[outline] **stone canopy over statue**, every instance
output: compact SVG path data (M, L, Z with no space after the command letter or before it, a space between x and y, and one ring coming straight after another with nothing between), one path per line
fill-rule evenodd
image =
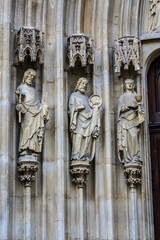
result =
M118 148L118 155L120 162L124 164L133 163L140 164L141 166L140 148L139 141L139 127L141 123L145 121L145 115L143 105L141 101L141 96L137 96L137 94L134 90L135 86L134 81L131 79L127 79L124 84L125 90L124 94L121 95L119 99L118 108L118 128L117 132Z
M87 88L88 80L85 78L80 78L77 83L75 90L76 91L71 94L69 101L70 128L72 144L72 150L71 161L77 161L75 160L82 161L92 161L94 157L95 153L95 142L98 137L100 128L100 119L99 108L102 104L101 96L97 95L92 95L89 99L88 97L85 93Z
M34 87L32 87L33 80L34 80L36 76L36 72L32 69L28 69L24 74L23 80L21 84L19 85L16 91L17 99L17 103L16 108L18 112L19 116L19 122L21 122L20 138L19 143L19 151L21 156L28 155L33 155L35 156L42 151L42 144L44 132L44 126L46 122L49 118L48 113L48 106L46 102L46 98L41 104L40 102L37 91Z

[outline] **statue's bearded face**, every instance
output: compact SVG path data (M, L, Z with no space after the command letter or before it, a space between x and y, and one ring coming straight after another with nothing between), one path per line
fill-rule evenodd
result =
M26 77L25 81L28 85L32 85L32 83L35 77L35 73L33 72L29 72Z
M87 85L88 81L86 80L85 80L81 81L81 83L79 85L78 90L83 93L87 90Z

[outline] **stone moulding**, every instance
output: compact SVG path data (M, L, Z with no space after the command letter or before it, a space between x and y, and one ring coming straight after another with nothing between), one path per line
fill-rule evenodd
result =
M129 70L129 66L132 64L134 66L134 70L137 71L141 70L140 69L140 42L138 39L138 37L132 36L124 36L124 37L116 39L115 42L115 54L114 52L115 58L115 71L116 73L120 73L123 66L124 70Z
M90 64L94 64L94 60L93 43L93 39L92 39L88 36L84 34L74 34L70 36L69 36L67 40L67 44L68 50L67 48L68 53L67 55L69 62L69 67L70 67L74 68L77 60L81 62L82 67L85 67Z
M37 157L36 157L29 155L24 155L26 156L21 156L19 159L18 164L19 180L24 183L24 186L27 187L31 187L33 181L35 181L35 173L38 169L38 164L39 162L37 161Z
M89 173L89 168L90 166L89 161L79 161L75 160L77 161L72 161L70 167L70 172L72 176L72 182L78 185L78 187L83 187L85 183L86 185L87 180L87 176Z
M30 61L32 62L36 62L38 65L42 65L44 62L44 52L43 54L44 48L44 33L39 30L34 28L35 27L26 27L24 26L19 29L16 35L16 43L15 41L16 46L15 61L15 65L17 65L20 63L24 63L26 59L27 56L30 57Z
M137 163L128 163L130 164L125 164L124 167L124 174L126 177L126 182L129 186L130 188L134 188L139 184L141 184L141 173L142 165L141 165Z

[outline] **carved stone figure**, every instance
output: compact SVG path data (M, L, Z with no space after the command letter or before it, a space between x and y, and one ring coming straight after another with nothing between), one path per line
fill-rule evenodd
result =
M49 119L48 114L48 106L45 102L42 104L38 98L38 94L36 89L32 86L33 80L34 80L36 76L36 72L32 69L28 69L24 74L23 80L21 84L19 85L16 91L17 98L18 102L16 106L16 108L19 114L19 122L21 122L20 140L19 143L19 151L21 156L28 155L32 155L32 154L36 156L36 154L41 152L42 147L42 143L44 131L44 126L45 122ZM23 117L20 117L22 113Z
M92 95L89 99L88 97L85 93L85 92L87 88L88 80L85 78L80 78L77 83L77 85L75 89L75 92L71 94L69 101L70 128L71 133L72 145L72 152L71 161L79 160L88 161L92 161L94 157L95 153L95 142L98 137L100 128L100 124L99 107L101 106L102 102L101 97L98 95Z
M137 96L137 94L134 90L135 86L134 81L131 79L127 79L124 84L125 88L125 93L120 96L118 106L118 130L117 134L118 142L118 155L120 162L124 164L133 163L140 164L141 166L140 148L139 143L139 126L145 119L145 115L143 106L141 100L141 96Z
M149 32L158 30L159 28L160 30L160 0L150 0L150 21L148 30Z

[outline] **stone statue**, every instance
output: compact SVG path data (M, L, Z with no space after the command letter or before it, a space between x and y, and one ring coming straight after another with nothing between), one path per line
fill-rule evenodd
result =
M36 154L41 152L42 147L42 143L44 131L44 125L49 118L48 113L48 106L45 100L42 104L38 98L38 94L36 89L32 86L33 80L34 80L36 76L36 72L32 69L27 69L29 70L25 71L22 83L19 85L16 91L17 99L18 104L17 102L16 108L19 114L19 121L21 124L20 136L19 147L19 151L21 156L27 155L31 155L33 154L34 156L38 155ZM23 116L20 115L22 114Z
M100 128L100 119L99 108L102 104L101 96L97 95L92 95L89 99L88 97L85 93L85 92L87 88L88 80L85 78L80 78L77 83L75 90L76 91L71 94L69 101L70 128L72 144L72 152L71 161L74 160L92 161L94 157L95 153L95 142L98 137Z
M143 106L141 100L141 96L137 96L137 94L134 90L135 86L134 81L131 79L127 79L124 84L125 90L124 94L121 95L119 99L118 108L118 129L117 133L118 145L118 156L121 163L125 164L130 163L134 163L141 164L140 152L139 139L139 126L145 119L145 115Z
M155 31L159 29L160 29L160 0L150 0L150 19L148 31L150 32Z

